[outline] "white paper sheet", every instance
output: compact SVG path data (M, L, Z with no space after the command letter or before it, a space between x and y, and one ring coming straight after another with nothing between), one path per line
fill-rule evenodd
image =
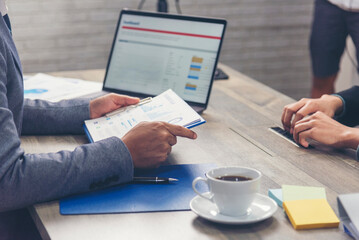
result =
M101 91L102 87L101 83L85 81L77 79L69 78L54 77L46 74L39 73L32 77L26 78L24 81L24 97L30 99L39 99L51 101L56 102L65 99L69 99L78 97L86 95L92 93Z
M142 121L162 121L190 128L205 122L206 121L175 93L171 90L167 90L167 91L153 98L151 102L131 108L131 107L120 113L109 117L103 117L91 120L86 120L85 123L88 131L91 137L94 142L113 136L122 137L132 128Z

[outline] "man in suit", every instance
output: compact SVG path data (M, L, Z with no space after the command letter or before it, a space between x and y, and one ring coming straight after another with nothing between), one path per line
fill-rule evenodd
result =
M107 187L116 184L129 181L133 178L134 168L141 168L156 167L166 160L172 146L176 144L176 137L180 136L195 139L197 134L183 127L160 122L148 123L140 123L121 139L113 137L91 144L80 146L72 151L61 151L56 153L26 154L20 147L20 135L25 134L83 134L82 124L85 119L96 118L121 107L138 103L139 99L121 95L111 94L93 100L85 99L75 99L52 103L44 101L24 99L22 69L18 54L11 33L11 28L4 0L0 0L0 70L0 212L21 208L35 203L59 198L68 195L93 190L93 186ZM10 226L2 227L2 223L8 224L14 215L0 213L0 239L8 238L12 239L17 238L5 232ZM17 225L14 230L24 226ZM15 224L20 219L15 217ZM24 213L16 213L18 217Z
M307 99L305 98L295 103L285 106L282 116L282 122L285 129L286 130L293 134L295 141L305 147L308 147L308 139L312 139L327 145L338 148L348 148L357 149L357 157L359 160L359 128L353 128L354 126L359 125L359 86L355 86L347 90L338 93L334 95L324 95L317 99Z

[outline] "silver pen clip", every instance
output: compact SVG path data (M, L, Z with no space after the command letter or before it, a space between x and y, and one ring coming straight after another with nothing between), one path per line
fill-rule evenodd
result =
M105 116L108 117L110 117L125 111L132 108L136 108L136 107L152 101L152 97L146 97L148 98L141 99L138 104L131 105L121 108L118 109L106 114Z

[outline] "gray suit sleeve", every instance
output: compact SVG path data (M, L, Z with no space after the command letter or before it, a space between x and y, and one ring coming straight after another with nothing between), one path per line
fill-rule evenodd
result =
M8 139L1 138L0 142L1 146L0 161L0 211L5 211L23 207L40 202L56 199L73 194L101 188L129 181L133 178L133 165L131 157L128 150L123 142L119 138L113 137L99 142L78 147L73 151L62 151L55 153L31 154L24 154L24 152L20 147L20 139L13 135ZM0 134L4 133L2 126ZM0 121L4 121L3 116ZM10 122L8 126L12 125Z
M47 134L84 134L83 127L84 120L89 119L89 99L78 99L64 100L56 103L40 100L36 100L24 99L24 107L22 131L22 135Z
M8 107L17 104L22 104L22 101L14 102L9 102L7 95L11 89L21 87L17 85L15 80L7 77L7 66L4 55L0 55L0 212L23 207L36 203L60 198L69 195L125 182L131 180L133 176L133 164L129 151L121 139L114 137L95 143L77 147L74 151L62 151L55 153L27 154L21 149L18 128L15 122L21 122L16 117L22 114L18 112L14 114L10 109L22 110L22 106ZM88 117L88 102L77 101L75 102L64 102L59 105L41 102L27 104L24 119L24 129L29 133L55 133L70 132L74 133L82 131L82 121ZM33 128L30 124L34 124Z
M39 202L55 199L69 195L124 182L132 180L133 174L133 166L132 159L128 150L124 143L119 138L113 137L96 143L79 146L73 151L63 151L55 153L31 154L25 154L20 147L20 139L12 116L12 112L7 108L7 100L4 88L4 84L0 80L0 195L0 211L4 211L24 207Z

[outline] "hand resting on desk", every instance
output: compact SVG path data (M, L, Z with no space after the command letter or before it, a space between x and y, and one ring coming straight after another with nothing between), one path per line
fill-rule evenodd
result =
M325 114L321 112L316 112L316 113L308 117L296 122L293 132L293 137L295 141L305 147L309 146L307 139L312 139L319 142L332 147L339 148L350 148L355 149L358 147L359 137L359 129L353 128L348 127L336 121Z
M282 123L284 128L288 131L293 134L293 139L298 143L305 147L309 147L308 138L329 146L337 148L350 148L357 149L359 142L359 129L349 127L342 124L333 119L334 115L340 113L343 108L343 102L339 97L330 95L324 95L320 98L316 99L307 99L305 98L295 103L285 106L282 115Z
M285 106L283 111L282 118L282 123L285 130L293 134L293 130L296 123L305 117L319 111L325 114L330 117L332 117L342 111L342 102L340 98L336 96L324 95L320 98L316 99L312 99L304 98L292 104Z

